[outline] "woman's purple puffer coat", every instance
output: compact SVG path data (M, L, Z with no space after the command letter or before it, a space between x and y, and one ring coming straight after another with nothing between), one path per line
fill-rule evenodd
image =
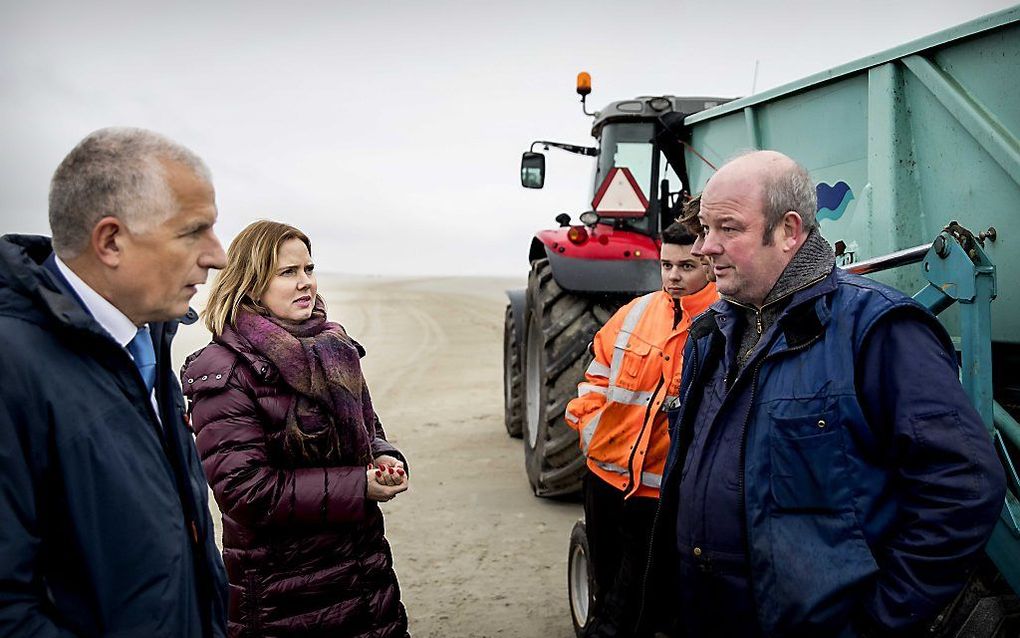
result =
M295 467L278 453L288 407L295 397L274 366L229 326L210 345L188 357L182 372L182 385L190 403L190 413L203 466L223 516L223 556L230 584L229 635L234 636L320 636L389 638L407 636L407 624L378 503L366 499L366 470L365 466ZM389 454L405 460L385 439L379 423L372 455Z

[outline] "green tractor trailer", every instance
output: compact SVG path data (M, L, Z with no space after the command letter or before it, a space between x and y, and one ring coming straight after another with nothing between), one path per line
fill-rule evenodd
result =
M1020 7L1014 7L769 91L736 100L662 97L614 103L596 116L593 133L599 147L557 146L596 159L592 211L585 211L578 224L560 215L560 229L537 233L529 254L532 267L526 291L509 291L505 345L505 386L507 430L522 431L529 479L537 495L562 495L577 490L584 468L575 437L561 417L590 359L584 346L616 306L634 296L658 288L656 233L675 216L683 197L700 192L717 167L743 150L773 149L789 155L807 168L816 183L821 234L836 248L838 266L871 276L914 296L938 314L958 345L963 385L985 421L1005 467L1009 488L1000 520L987 548L991 572L950 610L953 619L932 635L1020 636L1020 613L1014 592L1020 592L1020 287L1010 283L1020 281ZM582 534L572 534L569 576L571 606L576 626L583 626L593 592L588 587ZM522 159L522 185L539 188L545 179L544 157L529 151ZM607 206L607 187L619 196ZM582 103L589 88L579 82Z

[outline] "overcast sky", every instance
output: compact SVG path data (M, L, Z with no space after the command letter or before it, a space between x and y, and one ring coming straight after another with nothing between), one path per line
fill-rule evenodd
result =
M741 96L750 93L756 59L760 65L756 90L765 90L1010 6L1012 2L987 0L881 0L770 2L738 0L673 1L362 2L18 2L2 0L0 11L0 232L47 233L46 200L49 178L62 157L88 132L109 125L141 126L159 131L189 146L206 160L214 175L224 245L251 220L268 217L297 225L312 238L315 259L323 271L397 275L473 274L524 275L530 237L560 212L586 211L591 160L550 150L546 189L527 192L519 186L519 156L535 138L589 144L590 119L582 115L573 86L577 71L588 70L593 76L592 109L614 100L649 94Z

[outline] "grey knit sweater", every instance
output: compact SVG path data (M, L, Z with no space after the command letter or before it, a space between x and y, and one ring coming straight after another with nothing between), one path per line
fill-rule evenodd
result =
M776 321L792 297L794 293L827 276L835 266L834 251L817 230L813 230L787 266L765 299L760 309L756 309L750 306L725 297L745 319L738 324L736 336L739 340L739 346L737 350L737 365L739 371L753 354L761 338Z

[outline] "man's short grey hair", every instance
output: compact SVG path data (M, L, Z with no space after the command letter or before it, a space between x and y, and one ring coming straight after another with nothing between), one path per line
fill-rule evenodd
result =
M817 209L817 200L816 189L810 176L804 168L794 161L766 174L763 185L763 208L765 223L763 242L766 246L771 244L773 232L787 212L794 211L799 214L803 222L804 234L808 233L817 227L816 213Z
M112 216L124 222L132 232L146 232L177 212L180 206L166 180L165 161L177 162L191 169L197 176L211 184L211 175L203 161L189 149L158 134L142 128L102 128L88 135L62 160L51 181L49 196L49 217L54 249L61 258L74 258L86 248L93 228L103 217Z

